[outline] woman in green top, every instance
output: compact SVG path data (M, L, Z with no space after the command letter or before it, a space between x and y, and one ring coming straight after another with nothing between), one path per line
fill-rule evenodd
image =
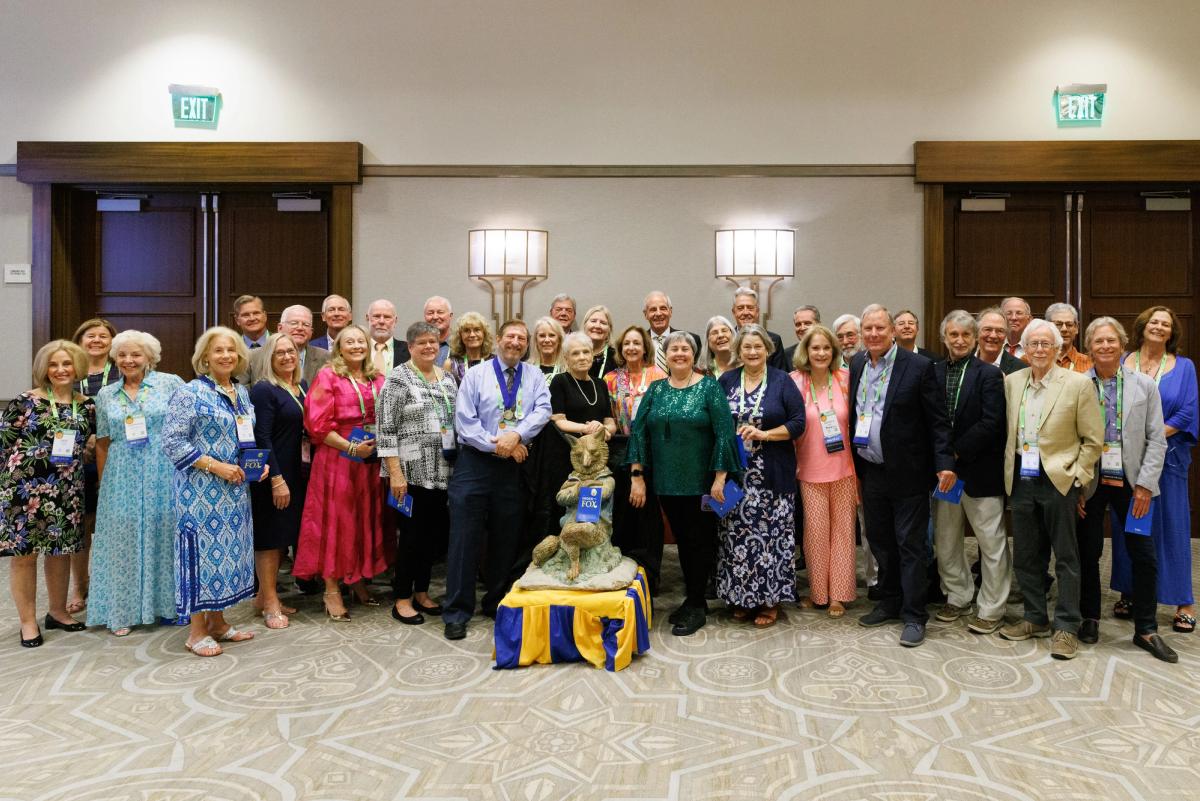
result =
M675 331L663 341L670 376L653 383L642 399L630 437L627 459L631 466L630 504L638 509L647 502L643 466L653 466L654 489L677 543L685 582L685 602L669 616L674 636L688 636L704 625L706 612L705 589L716 563L716 515L701 510L700 496L706 493L723 503L726 474L739 468L733 423L726 396L713 377L695 373L695 347L688 333Z

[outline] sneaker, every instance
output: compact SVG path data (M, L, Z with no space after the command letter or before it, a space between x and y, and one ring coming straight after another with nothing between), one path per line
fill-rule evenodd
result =
M1020 620L1014 623L1003 626L1000 631L1000 636L1006 640L1015 641L1020 641L1032 638L1043 638L1051 636L1051 630L1049 624L1036 625L1026 620Z
M953 622L970 612L971 606L957 606L947 602L936 611L935 615L936 619L942 622Z
M858 619L859 625L866 627L874 627L883 625L889 622L898 621L900 616L896 613L890 612L879 606L878 606Z
M967 629L974 633L986 635L995 633L1000 628L1003 623L1003 619L989 619L981 617L977 614L971 617L967 624Z
M1063 630L1055 630L1053 634L1050 651L1053 658L1065 660L1072 659L1077 655L1079 646L1077 635Z
M921 645L925 639L925 624L910 622L905 624L899 641L902 646L909 647L915 647Z

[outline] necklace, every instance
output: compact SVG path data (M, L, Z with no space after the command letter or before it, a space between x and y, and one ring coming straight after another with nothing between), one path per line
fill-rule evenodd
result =
M675 377L672 375L668 376L669 384L674 388L681 389L686 388L691 385L694 375L695 374L689 374L684 380L684 384L681 386L677 386Z
M593 396L589 401L588 397L584 391L581 382L573 374L572 377L579 392L589 406L595 406L598 401L598 387L592 383L593 392ZM589 378L589 385L591 382Z

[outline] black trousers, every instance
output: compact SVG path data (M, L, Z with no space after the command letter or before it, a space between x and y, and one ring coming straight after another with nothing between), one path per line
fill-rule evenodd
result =
M1133 589L1132 608L1135 630L1139 634L1151 634L1157 632L1157 558L1152 537L1125 533L1125 518L1132 496L1132 489L1126 480L1121 488L1100 483L1095 493L1085 506L1085 517L1076 524L1080 563L1080 614L1084 619L1100 620L1101 590L1099 563L1104 547L1104 517L1111 509L1113 538L1123 535L1126 549L1131 559Z
M1051 552L1055 560L1055 574L1058 585L1058 596L1052 625L1054 629L1077 634L1081 620L1079 601L1079 547L1075 532L1076 510L1079 489L1073 486L1064 496L1042 471L1037 478L1021 478L1019 460L1014 469L1011 500L1013 531L1013 563L1018 585L1024 597L1024 619L1036 625L1051 623L1047 610L1045 578Z
M717 548L717 519L716 514L700 509L701 496L665 496L659 496L659 502L678 545L678 551L685 584L685 595L684 606L706 608L705 594L707 583L715 568Z
M898 614L904 622L927 623L926 594L929 582L927 570L929 503L928 493L899 498L889 497L887 476L883 467L869 464L860 472L863 490L863 501L867 540L878 565L878 585L881 595L878 606L893 614Z
M478 564L486 546L483 567L485 590L481 603L484 614L493 614L509 585L510 570L516 561L523 515L519 466L512 459L504 459L466 447L460 447L449 489L450 505L450 531L447 558L447 595L443 620L448 623L467 623L474 613L476 602L475 586Z
M413 501L411 518L394 511L398 537L397 554L392 585L394 599L409 598L416 592L428 592L433 561L446 549L449 526L448 494L446 490L440 490L410 485L407 490ZM385 491L390 491L385 484Z
M615 483L613 511L613 544L645 569L651 595L656 595L660 577L664 539L664 531L658 499L652 488L652 480L648 473L645 477L646 491L646 503L640 508L634 508L629 501L631 485L630 469L627 465L616 468L613 472Z

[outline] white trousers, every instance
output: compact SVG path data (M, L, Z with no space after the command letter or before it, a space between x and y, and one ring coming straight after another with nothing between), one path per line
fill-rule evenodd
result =
M935 550L942 587L948 598L948 603L961 607L969 606L974 595L975 586L964 548L964 519L969 522L976 536L980 552L982 581L977 600L979 617L991 620L1003 618L1011 584L1012 560L1004 524L1004 496L974 498L963 492L960 505L934 499Z

